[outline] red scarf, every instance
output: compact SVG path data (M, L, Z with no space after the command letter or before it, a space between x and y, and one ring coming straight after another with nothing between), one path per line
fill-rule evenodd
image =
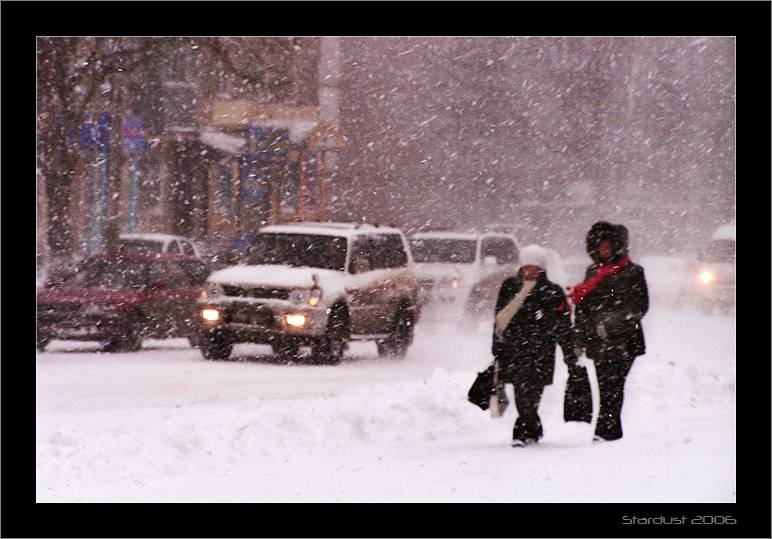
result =
M616 274L626 265L632 260L629 255L614 264L601 264L596 270L593 276L586 281L578 284L571 289L567 296L571 306L577 305L606 277ZM559 310L563 310L565 303L560 306Z

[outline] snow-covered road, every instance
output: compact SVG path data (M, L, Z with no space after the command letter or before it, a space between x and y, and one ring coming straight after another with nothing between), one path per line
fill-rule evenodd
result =
M36 360L36 501L41 502L83 501L412 502L736 502L736 453L735 432L736 338L734 317L654 305L644 321L649 353L636 361L628 380L624 413L625 438L612 444L591 444L592 426L562 422L562 393L567 373L559 360L555 383L546 390L540 409L546 435L539 445L519 450L508 447L516 412L511 405L503 418L494 419L466 401L466 393L476 374L490 362L488 327L466 334L449 325L421 327L404 361L378 359L374 343L353 344L343 365L332 366L278 364L265 346L239 345L234 351L235 361L208 362L184 340L148 341L139 353L95 354L96 345L55 341Z

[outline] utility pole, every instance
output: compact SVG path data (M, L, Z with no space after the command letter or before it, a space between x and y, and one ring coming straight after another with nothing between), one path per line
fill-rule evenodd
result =
M319 79L318 99L319 105L319 117L321 125L329 125L337 132L340 124L339 115L340 95L341 59L340 36L322 36L320 44ZM321 151L320 175L322 180L320 187L320 206L322 210L322 219L326 218L327 190L327 179L335 177L337 172L338 158L337 152L328 150L335 149L322 144Z

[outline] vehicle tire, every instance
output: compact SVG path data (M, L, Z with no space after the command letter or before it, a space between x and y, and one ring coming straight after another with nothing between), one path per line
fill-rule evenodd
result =
M107 352L133 352L141 349L142 341L142 333L143 325L141 321L135 317L129 320L125 334L114 337L108 341L103 346L103 350Z
M406 354L408 348L413 341L414 331L414 324L413 317L405 308L400 308L395 315L394 321L390 335L384 340L377 343L379 356L383 357L386 356L398 359L402 359Z
M204 358L208 360L226 360L230 358L234 345L226 336L218 333L208 335L203 334L198 337L198 345Z
M300 346L297 342L291 339L278 339L271 343L271 348L276 356L283 361L294 361L298 359Z
M339 364L348 345L350 333L348 317L346 311L342 308L338 307L333 309L329 316L327 326L324 334L315 344L312 348L312 357L318 362L324 364Z
M36 346L37 350L42 352L50 341L51 340L50 336L42 332L37 332L37 344Z

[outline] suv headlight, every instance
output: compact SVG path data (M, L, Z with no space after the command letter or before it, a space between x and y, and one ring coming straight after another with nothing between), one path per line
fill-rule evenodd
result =
M317 306L322 298L322 292L320 288L315 287L310 289L294 289L290 291L288 298L290 302L301 305Z
M219 283L213 282L207 282L202 293L202 299L212 299L220 297L224 295L223 287Z

